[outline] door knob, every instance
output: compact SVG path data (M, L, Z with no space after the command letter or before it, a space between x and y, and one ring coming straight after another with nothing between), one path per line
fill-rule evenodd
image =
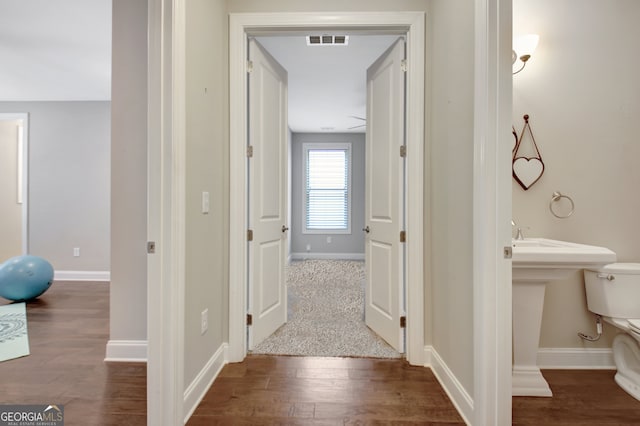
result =
M283 225L281 229L283 233L289 230L289 228L284 225Z
M370 228L371 227L367 226L361 230L365 231L363 232L370 233Z

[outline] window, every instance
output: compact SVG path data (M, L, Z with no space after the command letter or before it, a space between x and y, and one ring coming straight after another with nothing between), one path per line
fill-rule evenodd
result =
M305 168L303 233L350 233L351 208L350 204L351 176L351 144L346 143L342 144L303 144Z

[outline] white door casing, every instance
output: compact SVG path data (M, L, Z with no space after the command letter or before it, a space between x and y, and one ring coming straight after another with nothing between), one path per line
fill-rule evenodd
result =
M403 39L398 39L367 71L367 126L365 220L366 229L365 248L366 282L365 301L365 323L400 353L404 352L404 334L400 324L400 317L404 312L404 255L399 237L404 225L404 159L400 154L400 147L404 145L404 80L403 61L405 57L405 44Z
M306 28L372 33L379 31L388 33L407 34L407 135L406 140L408 155L406 161L407 174L406 199L406 232L412 237L407 239L406 248L407 316L406 357L412 365L424 365L425 354L424 337L424 270L429 268L428 259L424 259L424 152L425 36L425 14L420 12L342 12L338 13L231 13L230 18L230 51L230 201L229 304L229 344L228 359L233 362L241 361L246 356L246 309L248 296L246 287L248 268L246 231L248 218L241 212L247 212L247 172L246 168L247 114L246 70L247 56L247 39L249 35L281 34Z
M285 271L287 236L287 182L288 166L287 123L287 72L253 37L249 42L249 142L252 152L249 158L249 228L253 235L249 245L249 312L252 317L252 324L249 328L248 348L251 349L273 333L286 322L287 306Z

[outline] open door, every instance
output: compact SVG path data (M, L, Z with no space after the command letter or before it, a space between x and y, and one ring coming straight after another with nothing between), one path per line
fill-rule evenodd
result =
M286 322L287 304L285 267L287 240L287 169L287 73L255 39L250 39L249 46L248 88L249 92L249 145L248 149L249 165L249 236L249 292L248 313L251 319L248 336L248 348L252 349Z
M365 317L366 324L399 352L404 353L404 335L401 317L404 313L404 251L402 247L404 220L404 154L400 151L404 144L405 84L404 60L405 56L405 39L399 39L367 70L367 104L365 226L365 255L367 288L366 292Z

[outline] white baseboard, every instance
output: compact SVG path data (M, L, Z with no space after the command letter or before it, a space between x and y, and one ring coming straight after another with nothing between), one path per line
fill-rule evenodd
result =
M291 253L290 259L295 260L305 260L309 259L320 260L364 260L365 257L363 253L308 253L304 252L302 253Z
M616 369L611 348L539 348L537 356L537 360L538 366L542 369Z
M110 362L147 362L147 340L109 340L106 346L106 352L105 361Z
M60 271L56 270L54 273L54 281L110 281L110 271Z
M227 358L228 344L226 343L220 347L186 389L184 393L184 414L185 412L184 423L186 424L193 413L202 400L223 367L227 362Z
M466 424L471 424L470 419L472 419L474 411L473 403L473 399L465 389L432 346L425 346L424 352L425 366L431 368L438 381L445 391L463 419Z

